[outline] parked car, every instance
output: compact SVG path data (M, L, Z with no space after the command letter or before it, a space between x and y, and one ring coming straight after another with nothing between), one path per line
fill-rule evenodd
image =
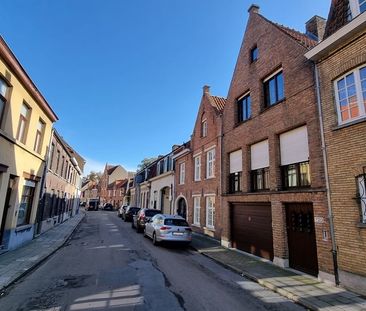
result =
M117 211L117 216L121 218L127 207L127 205L122 205Z
M140 209L139 207L135 207L129 206L128 208L127 206L126 212L124 214L124 218L123 218L125 222L130 221L132 221L133 217L133 215L137 214L137 213Z
M187 222L183 217L176 215L157 214L153 217L145 224L144 235L145 236L149 237L153 240L153 244L156 245L160 242L164 241L181 243L188 244L192 241L192 230Z
M142 208L137 214L133 216L132 224L132 228L134 228L138 231L136 232L143 232L145 225L151 218L157 214L161 214L161 211L156 209L154 209Z
M113 211L113 205L109 203L106 203L103 208L105 210Z

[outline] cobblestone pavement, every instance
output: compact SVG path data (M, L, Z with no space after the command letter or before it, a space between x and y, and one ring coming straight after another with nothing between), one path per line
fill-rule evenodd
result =
M317 278L304 274L299 274L286 269L283 269L265 261L238 251L229 249L221 246L219 242L211 238L199 234L195 234L192 243L192 247L204 255L250 279L254 280L263 286L272 290L312 310L331 311L338 311L353 310L357 311L366 310L366 299L357 294L335 286L321 282Z

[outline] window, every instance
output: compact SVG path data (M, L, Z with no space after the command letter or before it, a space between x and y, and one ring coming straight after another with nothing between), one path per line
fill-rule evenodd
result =
M229 156L230 160L230 166L229 185L229 192L232 193L239 192L241 189L242 164L242 150L236 150L238 151L231 152Z
M22 104L20 115L18 127L17 134L16 138L22 142L23 143L25 143L26 139L26 133L29 120L30 110L30 109L24 102L23 105Z
M41 153L43 140L43 136L44 132L45 124L40 118L37 125L36 137L34 147L34 151L38 153Z
M0 77L0 126L3 116L4 113L8 90L9 87L5 80Z
M268 140L264 140L251 146L251 190L254 191L269 190L269 149Z
M257 60L259 55L259 51L257 46L256 46L252 48L250 52L251 62L253 62Z
M308 162L304 162L292 164L284 166L282 166L283 185L284 189L292 188L305 187L309 187L310 185L310 175L309 162L307 161Z
M359 7L360 13L362 13L366 11L366 0L358 0L359 2Z
M361 211L360 209L361 215L361 223L366 223L366 175L362 175L357 178L358 186L358 194L360 201Z
M207 121L205 118L203 121L202 119L201 128L201 135L202 137L206 137L207 135L208 128L207 125Z
M269 107L279 102L284 99L284 85L282 68L281 70L273 75L272 75L264 80L264 89L265 103L265 107Z
M207 159L206 176L208 178L213 178L215 174L215 149L213 149L207 152Z
M194 181L200 181L201 179L201 158L200 156L196 156L194 159L195 168L194 175Z
M215 197L213 196L207 196L206 199L206 227L209 228L213 229L215 225Z
M179 184L184 184L185 182L185 163L181 163L179 167L180 168L179 179Z
M336 98L338 117L339 124L343 124L366 116L366 66L358 68L350 72L343 76L335 82Z
M116 194L116 190L113 190L113 195L115 198Z
M366 0L350 0L349 3L350 10L352 13L352 18L354 18L358 15L366 11Z
M280 145L282 184L284 189L299 187L309 187L311 183L309 161L309 156L307 127L303 126L280 135Z
M28 224L30 220L30 217L34 199L34 195L36 184L34 181L29 180L25 180L24 187L23 185L22 195L19 207L17 223L17 226L20 226Z
M66 157L62 156L62 160L61 169L60 176L63 177L64 168L65 164L65 158Z
M57 173L59 168L60 156L60 152L61 151L57 150L57 158L56 167L56 171L55 172Z
M251 99L250 95L247 95L241 98L237 101L238 105L238 121L239 123L249 119L251 116Z
M53 142L51 145L50 155L49 164L49 168L52 170L53 165L54 151L55 146Z
M194 202L194 208L193 223L196 225L200 225L200 197L198 196L196 196L193 198Z

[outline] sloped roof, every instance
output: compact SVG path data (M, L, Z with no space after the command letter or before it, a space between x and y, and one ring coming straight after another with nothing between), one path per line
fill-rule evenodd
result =
M335 32L340 28L349 22L349 17L350 11L349 4L349 0L332 0L327 22L325 30L324 38L326 38L333 34Z
M107 171L108 175L111 175L115 170L118 166L119 165L114 166L112 165L108 165L107 167Z
M283 25L269 21L282 31L288 35L293 39L299 43L306 48L309 49L313 47L317 44L317 41L309 37L309 36L294 29L292 29Z
M217 112L222 112L226 103L226 98L221 97L217 96L209 95L211 105L214 107Z

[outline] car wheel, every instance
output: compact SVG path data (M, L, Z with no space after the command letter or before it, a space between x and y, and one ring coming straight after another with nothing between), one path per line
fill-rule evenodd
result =
M127 218L125 216L124 218L124 222L127 222Z
M134 229L135 228L134 223L132 220L131 227L132 228Z
M156 235L154 231L153 236L153 244L154 246L158 246L159 243L158 242L156 238Z

